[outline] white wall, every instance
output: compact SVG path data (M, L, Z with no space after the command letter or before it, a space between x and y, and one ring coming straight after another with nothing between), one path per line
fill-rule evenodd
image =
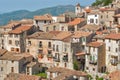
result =
M94 24L99 25L99 15L95 14L91 15L93 14L87 16L87 24ZM93 19L95 21L92 23L90 23L90 19ZM97 19L97 24L96 22ZM96 16L95 17L95 15L96 15Z

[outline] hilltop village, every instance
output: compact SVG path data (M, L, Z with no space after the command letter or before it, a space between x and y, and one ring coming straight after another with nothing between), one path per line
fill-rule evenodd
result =
M118 0L113 0L113 1L110 5L106 6L99 7L88 7L82 8L80 4L78 3L75 7L75 12L66 12L58 16L53 16L49 14L40 15L36 15L33 19L23 19L19 21L10 21L7 25L3 26L0 27L0 80L120 80L120 1ZM45 76L37 76L40 75L42 74Z

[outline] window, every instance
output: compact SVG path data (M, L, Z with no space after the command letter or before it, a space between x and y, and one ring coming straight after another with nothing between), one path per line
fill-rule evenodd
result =
M90 68L86 67L86 71L87 70Z
M27 49L28 54L29 53L29 49Z
M53 45L53 51L55 51L55 45Z
M95 68L93 68L93 71L95 71Z
M64 31L64 27L63 28L62 26L61 31Z
M17 46L19 45L19 41L16 40L15 43L16 47Z
M96 25L98 23L98 19L96 19Z
M38 53L41 54L43 53L43 50L38 49Z
M47 28L46 26L46 32L50 31L49 30L48 26Z
M9 44L12 44L12 40L9 40Z
M46 20L44 22L46 25Z
M9 37L13 37L13 35L11 34L9 34Z
M13 36L16 38L18 38L18 35L16 34Z
M101 20L103 17L103 15L101 15Z
M90 23L94 23L94 19L90 19Z
M48 50L48 54L51 54L53 52L49 51Z
M16 48L16 52L19 52L19 48Z
M14 67L11 67L11 73L14 72Z
M48 45L49 48L51 48L51 42L49 42Z
M14 51L14 48L11 48L11 51Z
M116 53L118 51L117 47L116 49Z
M53 26L53 30L56 31L56 26Z
M31 41L28 41L28 45L31 45Z
M3 67L1 67L1 71L3 71Z
M59 51L59 46L57 44L56 49L56 51Z
M111 42L110 38L109 41L110 42Z
M38 20L36 20L36 24L38 24Z
M110 51L110 47L108 47L108 51Z
M14 63L14 61L10 61L13 63Z
M97 17L97 15L94 16Z
M39 42L39 46L41 49L42 45L42 41Z

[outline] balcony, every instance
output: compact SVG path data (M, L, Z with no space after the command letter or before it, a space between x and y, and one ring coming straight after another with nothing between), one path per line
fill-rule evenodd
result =
M97 65L97 61L90 61L89 64L96 65Z

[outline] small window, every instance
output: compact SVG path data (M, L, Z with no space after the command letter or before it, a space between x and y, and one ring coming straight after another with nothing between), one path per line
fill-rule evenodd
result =
M118 49L116 47L116 52L118 52Z
M97 17L97 15L94 16Z
M96 25L98 23L98 19L96 19Z
M101 15L101 20L103 17L103 15Z
M39 46L41 49L42 45L42 41L39 42Z
M56 51L59 51L59 46L57 44L56 49Z
M108 47L108 51L110 51L110 47Z
M29 53L29 49L27 49L28 54Z
M19 45L19 41L16 40L15 43L16 47L17 46Z
M87 70L90 68L86 67L86 71Z
M51 48L51 42L49 42L48 45L49 48Z
M54 25L53 30L56 31L56 26L55 27Z
M31 45L31 41L28 41L28 45Z
M46 20L44 22L46 25Z
M12 44L12 40L9 40L9 44Z
M55 45L53 45L53 51L55 51Z
M13 59L11 62L14 63Z
M48 26L47 28L46 26L46 32L50 31L49 30Z
M1 67L1 71L3 71L3 67Z
M14 67L11 67L11 72L14 72Z
M93 68L93 71L95 71L95 68Z

